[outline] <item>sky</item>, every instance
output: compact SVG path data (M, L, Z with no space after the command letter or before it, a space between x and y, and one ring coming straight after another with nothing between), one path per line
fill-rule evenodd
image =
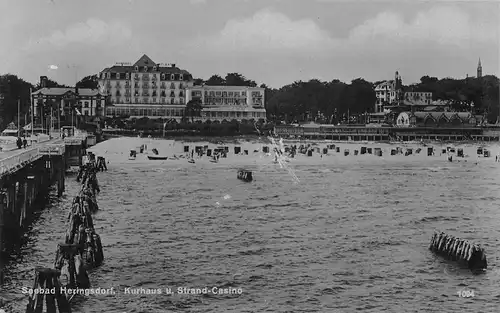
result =
M479 57L483 67L483 75L491 74L499 76L500 4L495 1L422 1L396 0L390 1L330 0L0 0L0 33L2 44L0 51L0 74L13 73L34 84L44 75L61 83L71 84L85 76L95 74L117 62L135 62L145 53L156 63L174 63L197 78L207 79L214 74L224 75L229 72L238 72L251 79L275 88L300 80L315 78L328 81L338 79L347 82L360 77L370 81L392 79L398 70L405 84L416 83L423 75L460 78L475 76Z

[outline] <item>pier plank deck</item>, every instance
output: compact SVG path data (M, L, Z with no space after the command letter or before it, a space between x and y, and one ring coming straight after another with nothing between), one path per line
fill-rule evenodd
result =
M23 148L10 151L0 152L0 177L13 171L23 166L27 163L32 162L40 158L49 151L54 151L54 145L64 145L64 141L59 138L54 139L30 146L25 149Z

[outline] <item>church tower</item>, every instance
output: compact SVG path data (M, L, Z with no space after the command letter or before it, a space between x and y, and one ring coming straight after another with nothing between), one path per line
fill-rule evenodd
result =
M479 60L477 70L477 78L481 78L482 76L482 70L481 61L479 57Z

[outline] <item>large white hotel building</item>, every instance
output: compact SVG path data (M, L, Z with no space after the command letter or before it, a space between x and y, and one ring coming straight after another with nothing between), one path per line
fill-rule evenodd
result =
M221 120L266 119L266 112L264 108L264 89L260 88L240 86L193 86L193 78L190 73L177 67L173 64L158 64L151 60L147 55L143 55L138 61L133 64L120 63L105 69L99 73L99 82L101 93L109 96L110 102L106 107L106 116L121 116L175 119L179 121L185 116L186 105L190 100L197 99L201 100L202 106L201 117L195 117L195 120Z

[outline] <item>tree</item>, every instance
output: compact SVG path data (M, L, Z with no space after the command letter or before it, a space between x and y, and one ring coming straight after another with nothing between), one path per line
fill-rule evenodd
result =
M71 87L63 84L60 84L57 82L53 80L47 78L45 81L45 87L48 88L69 88ZM41 82L38 82L35 87L34 89L37 90L41 89Z
M13 120L17 120L18 110L18 101L20 101L20 114L23 119L26 113L30 113L30 106L31 100L30 89L34 89L32 84L25 81L15 75L8 74L0 76L0 95L2 99L0 101L0 128L3 129ZM17 125L22 121L17 121ZM28 121L24 121L25 125Z
M83 78L78 82L76 83L76 87L79 88L97 89L99 88L99 84L97 75L90 75Z
M197 117L201 116L202 107L201 100L199 99L191 99L186 105L185 111L185 115L188 117L191 117L191 120L193 123L195 115Z
M218 75L213 75L206 81L205 82L206 85L211 86L222 86L226 84L226 82L223 78Z
M193 81L193 85L196 86L202 86L204 82L203 79L199 78L195 78Z

